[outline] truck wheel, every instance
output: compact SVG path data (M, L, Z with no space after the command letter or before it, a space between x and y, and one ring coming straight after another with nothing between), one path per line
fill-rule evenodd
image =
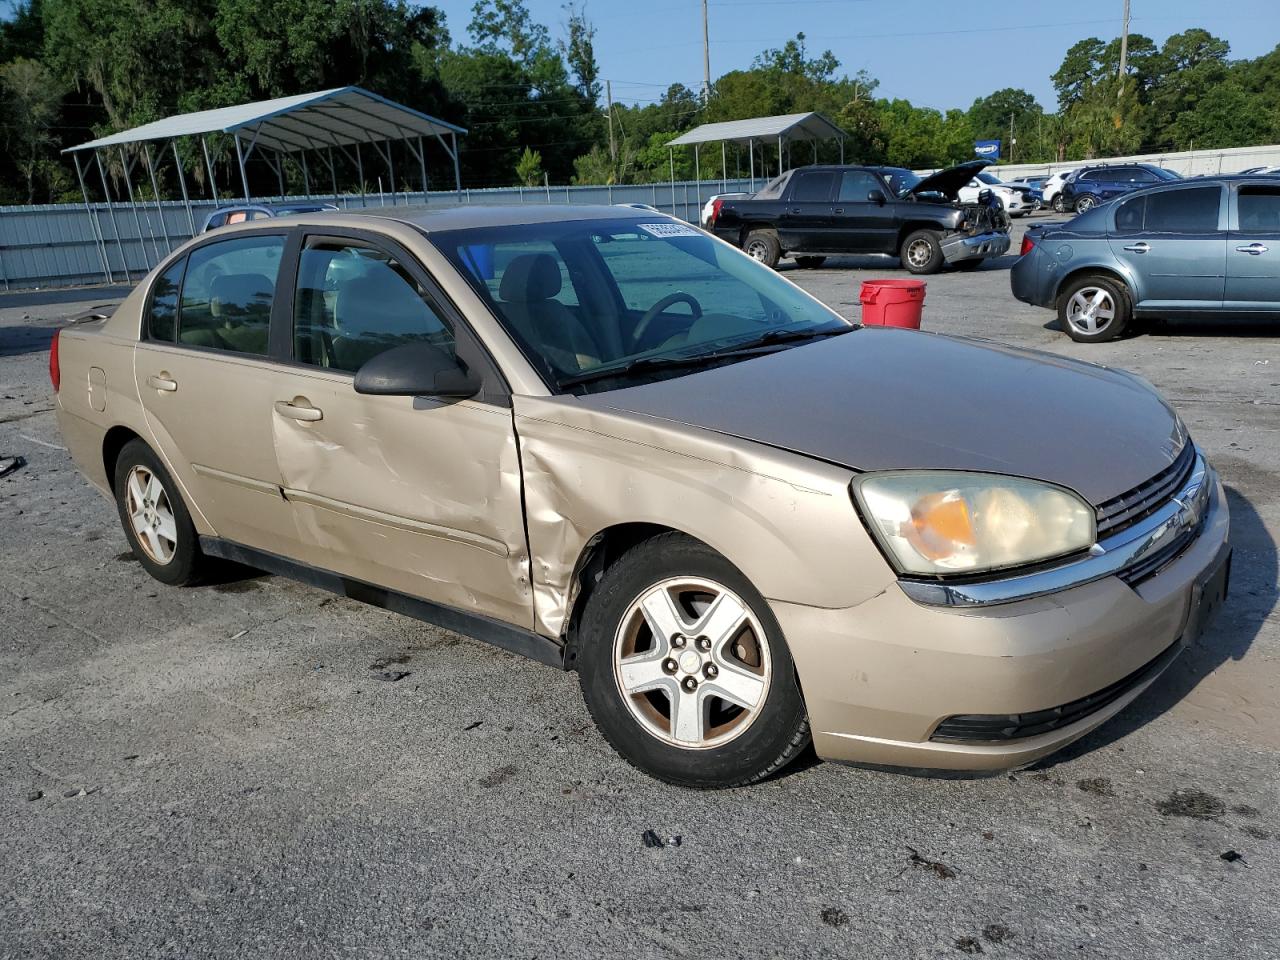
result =
M796 265L803 269L813 269L820 268L825 262L827 258L824 256L800 256L795 258Z
M1132 318L1127 290L1118 281L1103 275L1083 276L1065 288L1058 298L1058 314L1061 325L1070 338L1077 342L1091 343L1112 340L1122 335Z
M748 234L743 245L743 250L752 258L770 268L775 268L781 255L781 249L776 235L768 231L754 231Z
M767 603L737 567L705 545L680 534L667 533L635 545L608 568L588 600L581 626L577 670L587 707L604 736L625 759L642 770L674 785L701 788L724 788L757 782L785 768L810 742L806 710L787 645Z
M939 237L936 231L924 229L913 232L904 239L900 252L900 258L903 266L911 273L921 275L933 274L940 271L944 262L944 258Z

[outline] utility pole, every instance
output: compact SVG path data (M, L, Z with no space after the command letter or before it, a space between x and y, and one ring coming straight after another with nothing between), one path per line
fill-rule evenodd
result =
M1119 91L1118 98L1123 96L1127 66L1127 52L1130 21L1130 0L1124 0L1123 7L1123 20L1119 67Z
M712 94L712 45L707 25L707 0L703 0L703 103L707 102Z
M1010 116L1009 141L1009 159L1012 164L1014 158L1014 149L1016 145L1014 126L1014 119L1015 115L1012 112Z
M606 79L606 91L608 114L609 144L611 162L616 166L617 158L615 137L614 134L614 116L613 103L611 93L611 81Z

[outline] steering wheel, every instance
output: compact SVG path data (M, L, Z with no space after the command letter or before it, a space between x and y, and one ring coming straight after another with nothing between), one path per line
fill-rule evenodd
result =
M632 334L632 346L638 345L653 320L671 306L682 301L690 306L694 320L700 319L703 313L700 303L691 295L682 291L678 291L664 297L651 306L644 314L638 322Z

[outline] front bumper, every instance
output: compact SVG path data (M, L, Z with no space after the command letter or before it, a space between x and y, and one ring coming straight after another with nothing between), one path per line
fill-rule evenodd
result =
M1001 256L1009 249L1010 239L1007 232L992 232L973 236L961 235L943 238L941 245L944 258L948 264L967 260Z
M1203 597L1210 574L1220 595L1229 558L1229 515L1220 482L1210 473L1211 490L1199 536L1158 572L1131 586L1115 574L1026 599L975 607L933 605L916 601L898 584L853 609L825 609L775 602L771 604L791 648L808 708L818 755L832 760L929 770L990 771L1022 767L1059 749L1105 722L1138 697L1205 625L1208 610L1221 596ZM1024 736L966 741L934 736L948 720L1049 714L1068 710L1063 724Z

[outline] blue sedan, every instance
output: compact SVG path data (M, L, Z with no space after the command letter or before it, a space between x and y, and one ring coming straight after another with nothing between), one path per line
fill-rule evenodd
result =
M1076 342L1101 342L1121 336L1135 318L1280 317L1280 182L1266 176L1236 176L1177 181L1137 192L1096 207L1066 223L1029 228L1011 275L1012 294L1021 301L1057 310L1062 328Z

